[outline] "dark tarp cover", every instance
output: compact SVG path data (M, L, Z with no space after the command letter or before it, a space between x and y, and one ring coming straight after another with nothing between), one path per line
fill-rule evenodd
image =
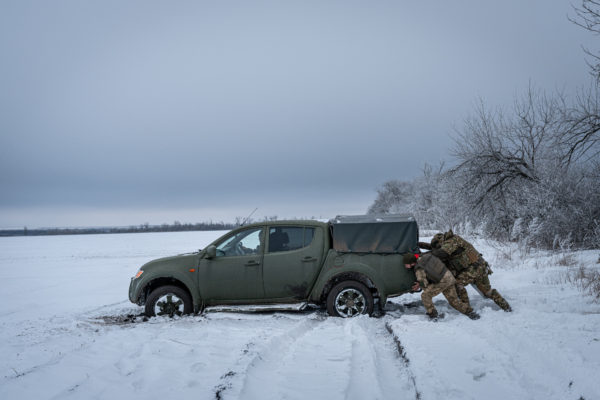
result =
M338 216L330 221L331 226L334 249L339 252L366 253L396 253L400 254L418 251L418 227L414 217L404 214L375 214L371 215L345 216Z

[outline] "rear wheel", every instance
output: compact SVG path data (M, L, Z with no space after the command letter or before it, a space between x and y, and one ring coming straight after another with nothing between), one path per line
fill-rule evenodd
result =
M179 316L192 313L193 306L191 297L187 291L177 286L161 286L151 292L146 301L145 308L145 313L148 317L157 316L170 316L168 317Z
M371 315L373 311L373 296L367 287L361 283L356 281L343 281L334 286L329 293L326 302L329 315L348 318L363 314Z

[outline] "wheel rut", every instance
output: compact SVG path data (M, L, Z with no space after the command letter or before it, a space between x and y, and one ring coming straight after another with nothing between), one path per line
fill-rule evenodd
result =
M269 372L277 370L281 355L285 355L292 346L324 320L324 316L316 314L311 314L275 336L269 337L270 331L266 330L257 338L247 343L242 351L236 364L223 374L214 389L215 399L229 399L254 398L246 393L257 392L261 395L256 398L264 398L264 386L266 381L272 387L274 376Z
M410 383L411 388L414 393L414 398L417 400L421 400L421 394L418 388L415 374L412 370L410 365L410 361L407 355L404 347L397 336L393 332L393 330L390 324L391 319L385 322L385 328L394 345L396 349L397 354L401 361L404 367L404 372L406 376Z
M346 395L347 399L360 399L421 398L418 393L410 366L403 357L396 343L393 333L387 329L388 318L377 319L369 318L360 318L351 321L352 347L352 359L351 363L352 369Z
M386 328L386 318L379 319L363 317L348 319L326 317L318 312L308 316L276 336L248 348L235 367L224 373L214 391L216 399L260 398L266 400L318 398L339 399L359 399L420 398L409 365L402 357L393 335Z

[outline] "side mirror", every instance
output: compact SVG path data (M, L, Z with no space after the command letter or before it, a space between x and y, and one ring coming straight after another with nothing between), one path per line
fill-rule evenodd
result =
M216 247L217 246L211 245L206 248L206 258L208 259L212 259L216 257Z

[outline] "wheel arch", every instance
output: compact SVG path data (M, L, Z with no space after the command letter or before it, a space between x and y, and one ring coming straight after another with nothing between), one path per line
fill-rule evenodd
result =
M319 301L322 303L325 303L328 295L332 288L339 283L347 280L360 282L368 288L373 296L373 298L380 298L381 294L379 289L374 280L367 275L363 273L355 271L345 271L337 274L331 277L324 286L319 297Z

